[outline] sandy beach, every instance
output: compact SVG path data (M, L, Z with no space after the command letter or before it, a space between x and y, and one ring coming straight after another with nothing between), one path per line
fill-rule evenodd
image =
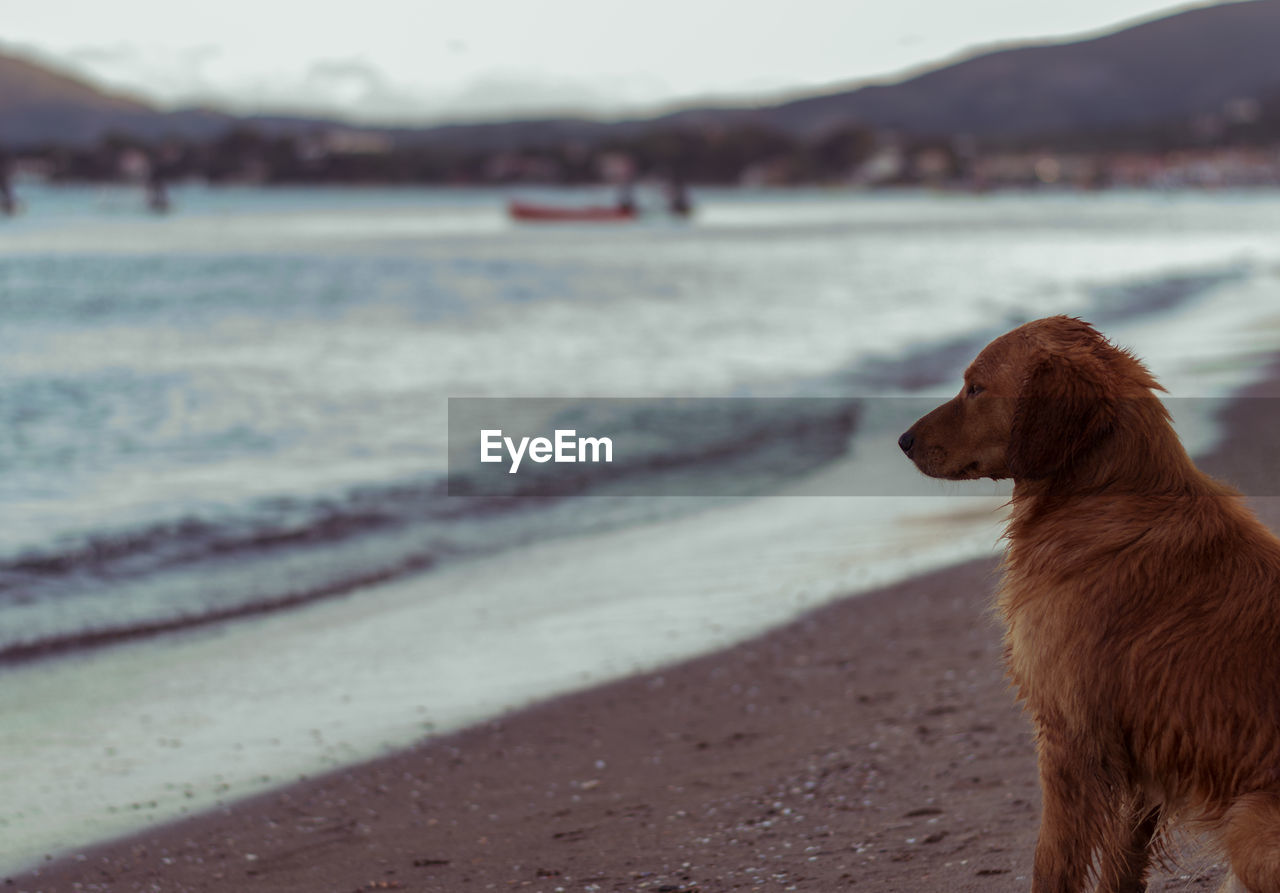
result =
M314 891L406 890L659 891L781 890L994 891L1026 888L1040 804L1029 731L1002 674L998 628L987 610L998 569L987 559L960 564L823 608L790 625L728 650L542 704L387 757L69 858L4 882L13 890ZM1280 374L1276 370L1225 410L1226 438L1200 465L1236 479L1268 454L1275 422L1256 398L1276 396ZM1158 873L1151 889L1210 889L1222 868L1193 845L1181 862ZM1252 501L1273 528L1280 520L1275 498Z

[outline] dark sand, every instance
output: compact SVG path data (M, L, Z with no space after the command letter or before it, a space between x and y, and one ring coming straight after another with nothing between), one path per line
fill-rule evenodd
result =
M1028 889L1039 802L1030 732L1002 675L998 629L987 610L995 578L995 563L983 559L832 605L750 643L655 673L568 696L387 758L102 848L5 883L8 890L284 891L614 891L1008 891ZM1201 466L1230 478L1275 456L1280 437L1264 400L1239 401L1228 413L1229 440ZM1210 890L1221 871L1210 856L1191 854L1181 867L1159 873L1152 890ZM1280 499L1256 502L1275 527ZM1276 395L1273 385L1251 395Z

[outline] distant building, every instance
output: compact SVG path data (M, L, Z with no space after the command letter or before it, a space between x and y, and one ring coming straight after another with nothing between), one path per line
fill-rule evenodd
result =
M793 182L793 172L790 158L775 158L752 163L743 168L739 176L739 185L751 188L786 185Z
M117 159L117 170L123 179L134 182L144 181L151 175L151 161L145 152L135 148L128 148L121 152Z
M872 186L893 182L901 178L906 168L906 161L901 149L895 146L887 146L880 149L854 171L851 180L854 184Z
M394 142L388 135L375 132L344 129L331 129L318 133L312 134L300 140L297 151L300 158L307 161L315 161L334 156L386 155L394 149Z

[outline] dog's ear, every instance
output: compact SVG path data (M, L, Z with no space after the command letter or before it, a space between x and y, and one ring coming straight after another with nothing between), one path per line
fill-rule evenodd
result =
M1115 419L1115 403L1105 385L1105 374L1099 363L1092 359L1083 362L1060 356L1049 356L1033 366L1020 390L1015 407L1007 463L1011 476L1016 479L1035 479L1047 477L1070 465L1110 433Z

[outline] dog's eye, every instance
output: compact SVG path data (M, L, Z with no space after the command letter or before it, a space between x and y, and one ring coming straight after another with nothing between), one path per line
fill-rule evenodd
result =
M966 390L966 396L971 397L975 397L983 392L985 389L981 386L975 383L971 383Z

